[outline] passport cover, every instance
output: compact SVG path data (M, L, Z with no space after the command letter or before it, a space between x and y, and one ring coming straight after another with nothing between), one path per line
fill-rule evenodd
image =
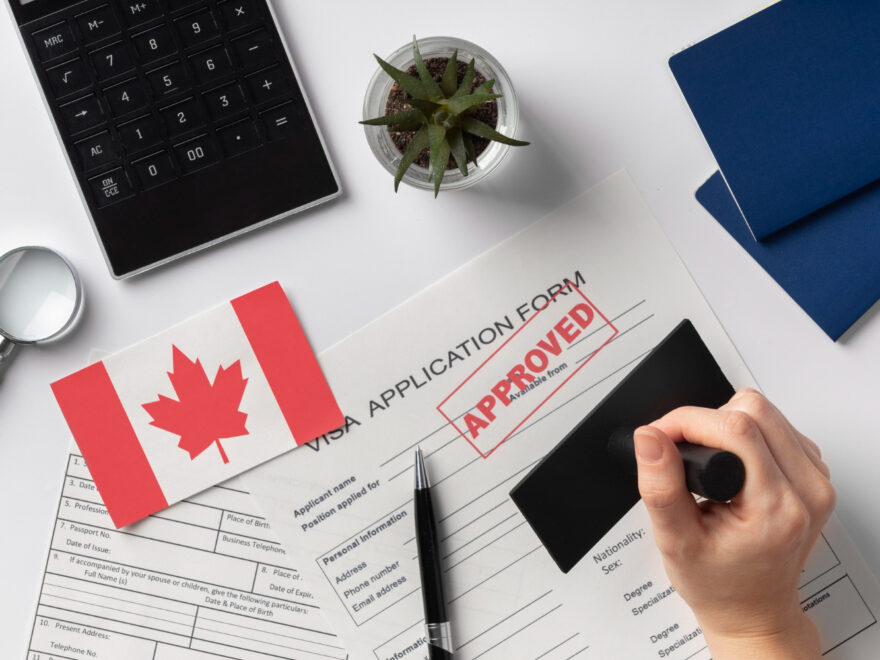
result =
M787 228L760 242L753 240L720 174L716 172L696 193L697 200L820 327L831 339L836 340L880 298L880 182L871 185L844 199L813 214L802 222Z
M754 237L759 240L880 178L880 93L880 38L880 4L875 0L849 0L840 3L823 0L783 0L672 57L668 63L717 161L718 165Z

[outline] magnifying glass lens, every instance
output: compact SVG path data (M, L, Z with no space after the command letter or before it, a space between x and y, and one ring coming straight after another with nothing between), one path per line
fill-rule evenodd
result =
M9 253L0 260L0 330L11 339L23 342L34 342L48 338L62 330L76 313L77 297L77 286L76 279L68 264L57 254L47 249L35 248L23 248Z

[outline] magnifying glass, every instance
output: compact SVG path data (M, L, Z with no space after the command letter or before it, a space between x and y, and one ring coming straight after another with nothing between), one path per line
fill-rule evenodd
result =
M16 345L44 342L56 338L68 330L76 319L81 307L83 295L81 283L72 265L60 254L48 248L35 246L15 248L0 257L0 364L10 355Z

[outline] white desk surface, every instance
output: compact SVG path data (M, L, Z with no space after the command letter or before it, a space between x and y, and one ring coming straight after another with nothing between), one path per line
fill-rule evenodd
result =
M668 56L767 4L767 0L730 0L722 4L698 0L486 1L447 0L445 14L414 2L274 2L344 187L343 199L131 281L115 282L108 274L7 11L0 9L0 227L0 252L21 244L44 244L61 250L77 265L87 292L87 310L76 333L57 344L21 351L0 382L0 481L6 494L0 518L0 658L24 657L66 458L68 432L47 384L83 365L90 348L119 349L201 310L273 279L281 280L316 351L323 349L620 168L626 167L765 391L800 429L822 445L838 491L838 513L875 573L880 575L880 482L873 468L880 463L880 381L880 317L876 307L840 340L834 344L694 201L693 191L714 171L713 159L667 68ZM415 34L449 34L480 43L500 60L511 76L520 100L522 121L518 134L533 145L514 152L492 178L469 190L433 196L404 186L395 196L389 175L375 162L359 125L364 89L376 66L370 54L387 55Z

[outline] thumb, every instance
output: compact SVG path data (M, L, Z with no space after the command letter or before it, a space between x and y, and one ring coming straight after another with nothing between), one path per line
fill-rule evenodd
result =
M649 426L642 426L635 431L634 440L638 469L638 488L652 521L655 538L662 548L664 543L687 534L689 530L699 523L700 509L686 486L683 461L673 442L662 430Z

